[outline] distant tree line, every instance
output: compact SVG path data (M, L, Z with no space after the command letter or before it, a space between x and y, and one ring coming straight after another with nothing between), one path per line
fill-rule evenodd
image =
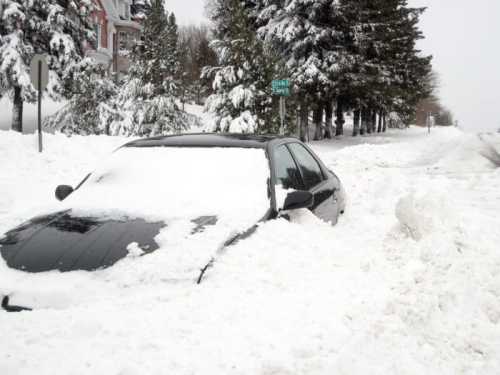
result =
M432 91L427 97L418 102L415 111L415 117L414 124L421 126L427 126L429 121L433 121L433 125L442 126L449 126L454 125L454 118L452 112L444 106L439 98L438 91L440 85L437 73L432 72L429 77L429 85Z
M292 96L287 100L286 133L299 135L303 140L328 138L343 135L346 113L353 114L353 135L382 132L394 122L388 120L390 114L406 124L420 120L420 114L429 111L444 118L448 115L444 108L437 109L436 80L431 67L431 57L422 55L415 45L423 36L418 27L419 18L425 8L410 8L405 0L207 0L207 13L213 25L178 27L174 14L167 11L162 0L135 0L133 10L142 13L143 27L140 38L131 52L131 67L128 75L120 78L105 73L103 67L84 55L84 44L93 43L96 36L92 29L92 2L85 0L30 2L23 0L4 0L0 5L3 21L0 25L0 96L7 95L14 101L13 129L20 130L22 125L22 102L36 99L29 78L29 62L34 53L48 53L52 80L46 93L54 99L67 101L67 105L44 124L69 133L139 135L144 136L183 131L197 120L184 111L185 103L205 104L205 109L214 115L213 131L277 133L280 129L278 98L271 93L271 80L289 78L292 84Z

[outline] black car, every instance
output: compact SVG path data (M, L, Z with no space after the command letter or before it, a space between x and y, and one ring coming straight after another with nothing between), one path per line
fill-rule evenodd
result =
M340 181L305 144L294 138L224 134L189 134L137 140L124 145L112 154L112 161L89 175L74 189L67 185L58 186L55 194L60 204L53 211L37 217L10 231L0 241L1 255L10 268L31 272L85 270L89 271L109 267L129 254L132 242L144 255L159 249L157 237L166 227L177 228L170 235L180 239L167 243L167 248L186 239L205 236L203 247L216 249L221 242L226 246L252 233L258 222L273 219L292 210L307 208L324 221L335 224L345 208L344 190ZM206 262L197 268L206 269Z

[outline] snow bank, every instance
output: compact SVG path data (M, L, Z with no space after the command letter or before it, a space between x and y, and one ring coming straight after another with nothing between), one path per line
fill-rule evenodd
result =
M73 373L154 374L158 373L275 374L500 374L500 231L500 172L481 156L482 146L476 138L453 129L434 129L430 136L420 129L390 132L387 138L363 137L313 145L327 164L342 179L351 201L337 227L330 227L305 210L292 214L291 222L281 219L261 224L256 233L223 253L198 287L191 278L170 280L168 259L182 262L182 252L171 254L157 252L146 257L124 259L111 269L95 273L51 274L37 275L39 288L60 305L30 313L10 314L1 312L0 373ZM14 160L23 168L0 168L1 178L10 185L0 184L0 196L9 195L14 202L31 201L23 186L43 187L49 185L48 171L58 171L58 179L70 181L78 168L98 159L112 148L108 138L74 138L70 141L54 138L52 158L38 159L24 150L25 137L11 134L8 142L1 143L2 160ZM20 220L18 211L9 209L20 204L3 201L0 227ZM212 245L210 233L203 233L183 249L195 251ZM188 229L182 221L172 228L172 240L180 239ZM72 301L62 299L65 284L70 286ZM20 288L34 275L17 275ZM418 238L401 229L405 226L418 229Z
M422 239L423 237L436 231L453 226L453 212L452 208L448 206L448 202L445 196L438 192L426 192L421 196L416 197L415 193L411 193L399 199L396 207L395 214L400 224L402 231L407 234L413 239L417 241Z

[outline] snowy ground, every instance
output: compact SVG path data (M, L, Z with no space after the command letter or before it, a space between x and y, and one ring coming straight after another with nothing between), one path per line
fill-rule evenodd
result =
M500 374L500 230L500 170L489 160L500 145L498 136L465 134L455 129L435 129L429 137L423 129L390 132L387 137L348 138L313 145L326 163L340 176L350 197L347 212L334 229L304 211L294 216L291 223L281 219L263 224L253 236L238 244L222 257L199 287L191 281L177 283L144 275L140 284L129 284L126 274L120 279L106 278L106 272L93 277L104 279L106 288L95 290L95 299L59 309L47 309L24 313L10 314L0 311L0 374L166 374ZM37 155L35 137L0 131L0 233L26 219L40 206L52 199L55 185L66 182L73 185L125 139L105 137L68 137L47 135L46 154Z

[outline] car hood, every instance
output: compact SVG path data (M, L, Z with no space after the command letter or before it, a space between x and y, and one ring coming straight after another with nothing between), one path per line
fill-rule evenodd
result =
M29 272L42 272L56 270L64 272L78 270L90 271L111 266L128 254L130 249L129 244L134 243L146 254L159 248L154 238L166 224L159 222L151 223L141 219L126 219L122 220L73 216L69 210L35 218L8 232L0 241L0 252L8 267Z
M203 216L192 219L184 218L166 218L160 222L149 222L143 219L133 218L118 215L114 218L78 216L71 210L37 217L6 233L0 240L0 298L3 310L16 311L16 307L37 309L44 308L67 308L71 306L86 306L114 295L125 297L135 293L149 293L158 284L170 294L186 283L194 284L205 266L229 243L240 236L233 226L215 216ZM166 283L170 286L166 289L162 287Z

